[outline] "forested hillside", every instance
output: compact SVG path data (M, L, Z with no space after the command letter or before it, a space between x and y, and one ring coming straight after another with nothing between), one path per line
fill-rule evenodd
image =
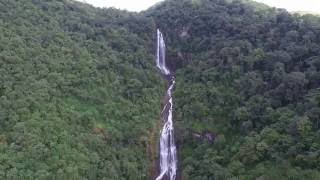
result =
M259 180L280 179L309 180L320 179L320 18L310 15L301 16L246 0L167 0L143 12L135 13L113 9L101 9L70 0L0 0L0 179L125 179L132 180L149 179L154 163L159 135L159 116L165 85L155 67L154 57L156 28L161 28L168 48L167 57L168 62L176 72L176 78L174 119L179 158L179 169L183 179L208 180L240 179L245 180L255 179Z
M163 84L161 79L154 67L153 54L148 51L149 44L139 35L132 32L121 23L131 19L139 19L138 15L113 9L98 9L70 1L16 0L0 0L0 179L80 179L147 179L147 170L150 165L147 154L147 147L150 143L158 118L162 94ZM140 18L145 28L153 29L152 20L147 24Z
M177 102L176 115L176 125L183 178L188 179L260 179L320 179L320 65L320 20L313 16L307 15L302 17L298 15L292 15L284 10L272 9L260 4L239 1L229 2L222 0L184 0L182 1L169 1L150 10L147 15L155 18L155 22L166 31L171 51L171 57L176 59L177 73L177 86L174 96Z

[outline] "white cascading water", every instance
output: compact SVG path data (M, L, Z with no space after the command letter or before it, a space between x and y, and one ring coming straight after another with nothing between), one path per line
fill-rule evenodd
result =
M174 180L176 179L177 164L177 160L176 149L174 138L174 128L172 119L173 117L173 104L172 93L175 83L175 79L173 75L167 67L165 60L165 45L162 33L157 29L157 57L156 61L157 63L157 67L159 68L163 75L169 77L169 87L167 91L165 103L166 103L163 109L161 114L161 118L164 124L163 128L161 132L160 143L160 175L155 180L161 180L165 179Z
M165 44L162 33L157 28L157 58L156 60L157 66L161 71L164 75L170 75L170 72L166 66L165 57L165 48L166 50Z

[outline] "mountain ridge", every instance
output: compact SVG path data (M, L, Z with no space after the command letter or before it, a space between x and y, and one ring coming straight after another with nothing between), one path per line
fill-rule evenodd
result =
M94 8L85 4L67 0L51 1L29 0L13 1L5 0L0 2L0 173L1 179L51 179L150 179L158 153L159 117L165 84L156 69L154 57L156 28L160 28L164 35L168 50L167 55L168 63L176 72L176 88L173 96L175 101L174 119L179 158L179 170L183 179L319 179L319 137L320 102L319 94L320 70L319 49L320 35L319 18L311 15L293 15L284 10L271 8L249 1L201 0L168 0L140 13L135 13L109 8ZM211 138L198 138L199 134L209 134Z

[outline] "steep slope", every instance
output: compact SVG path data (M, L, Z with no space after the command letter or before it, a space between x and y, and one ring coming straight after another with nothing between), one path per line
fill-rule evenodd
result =
M176 100L175 118L180 155L181 169L184 179L319 179L320 145L319 123L320 119L320 20L313 16L306 16L292 15L284 10L273 9L266 6L248 1L200 0L172 0L156 6L145 12L146 16L154 18L156 23L166 35L171 58L178 69L176 74L177 84L174 96Z
M149 172L153 167L158 144L160 106L165 85L155 67L154 56L155 29L159 28L163 32L168 49L167 58L172 69L176 69L176 78L174 120L179 158L179 168L183 179L311 179L320 179L320 130L320 18L311 15L299 16L250 1L216 0L168 0L140 13L133 13L112 9L101 9L69 0L0 0L0 179L150 179Z
M150 45L140 36L132 32L125 26L120 24L129 20L138 27L137 19L148 28L154 28L152 21L141 18L136 14L112 9L98 9L71 1L15 0L1 0L0 5L0 153L0 179L136 179L147 179L148 168L151 162L148 158L147 148L150 144L150 139L158 121L162 94L164 87L161 79L154 67L154 57L148 50Z

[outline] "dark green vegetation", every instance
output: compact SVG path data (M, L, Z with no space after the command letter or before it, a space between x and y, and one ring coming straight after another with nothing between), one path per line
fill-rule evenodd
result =
M283 10L278 10L248 1L202 0L169 0L141 13L133 13L111 9L98 9L68 0L53 1L47 0L0 0L0 179L147 179L152 162L154 133L158 133L157 124L164 87L163 82L154 66L154 31L158 26L165 35L168 48L168 58L177 69L177 85L174 96L176 101L175 106L176 137L179 149L181 171L184 179L207 180L239 179L243 180L320 179L320 21L318 17L307 15L292 15ZM213 144L194 137L194 133L208 132L217 135Z
M153 55L145 48L150 45L144 40L142 35L137 35L121 24L138 17L133 14L112 9L108 10L101 10L67 1L19 0L0 0L0 179L80 179L147 179L147 169L150 164L147 158L147 148L150 133L157 122L162 94L163 82L154 67ZM153 28L152 24L147 24L141 19L146 28Z
M209 1L205 0L193 1L174 1L158 7L154 11L152 15L157 17L156 23L165 29L169 37L172 53L180 54L180 58L185 61L176 64L181 67L177 72L177 86L174 96L177 102L176 115L176 127L180 146L183 176L187 179L257 179L261 180L270 179L320 179L320 20L312 16L299 17L291 15L283 10L268 9L258 4L248 5L238 2L228 3L222 0ZM217 134L215 143L211 144L195 139L191 133L210 132Z

